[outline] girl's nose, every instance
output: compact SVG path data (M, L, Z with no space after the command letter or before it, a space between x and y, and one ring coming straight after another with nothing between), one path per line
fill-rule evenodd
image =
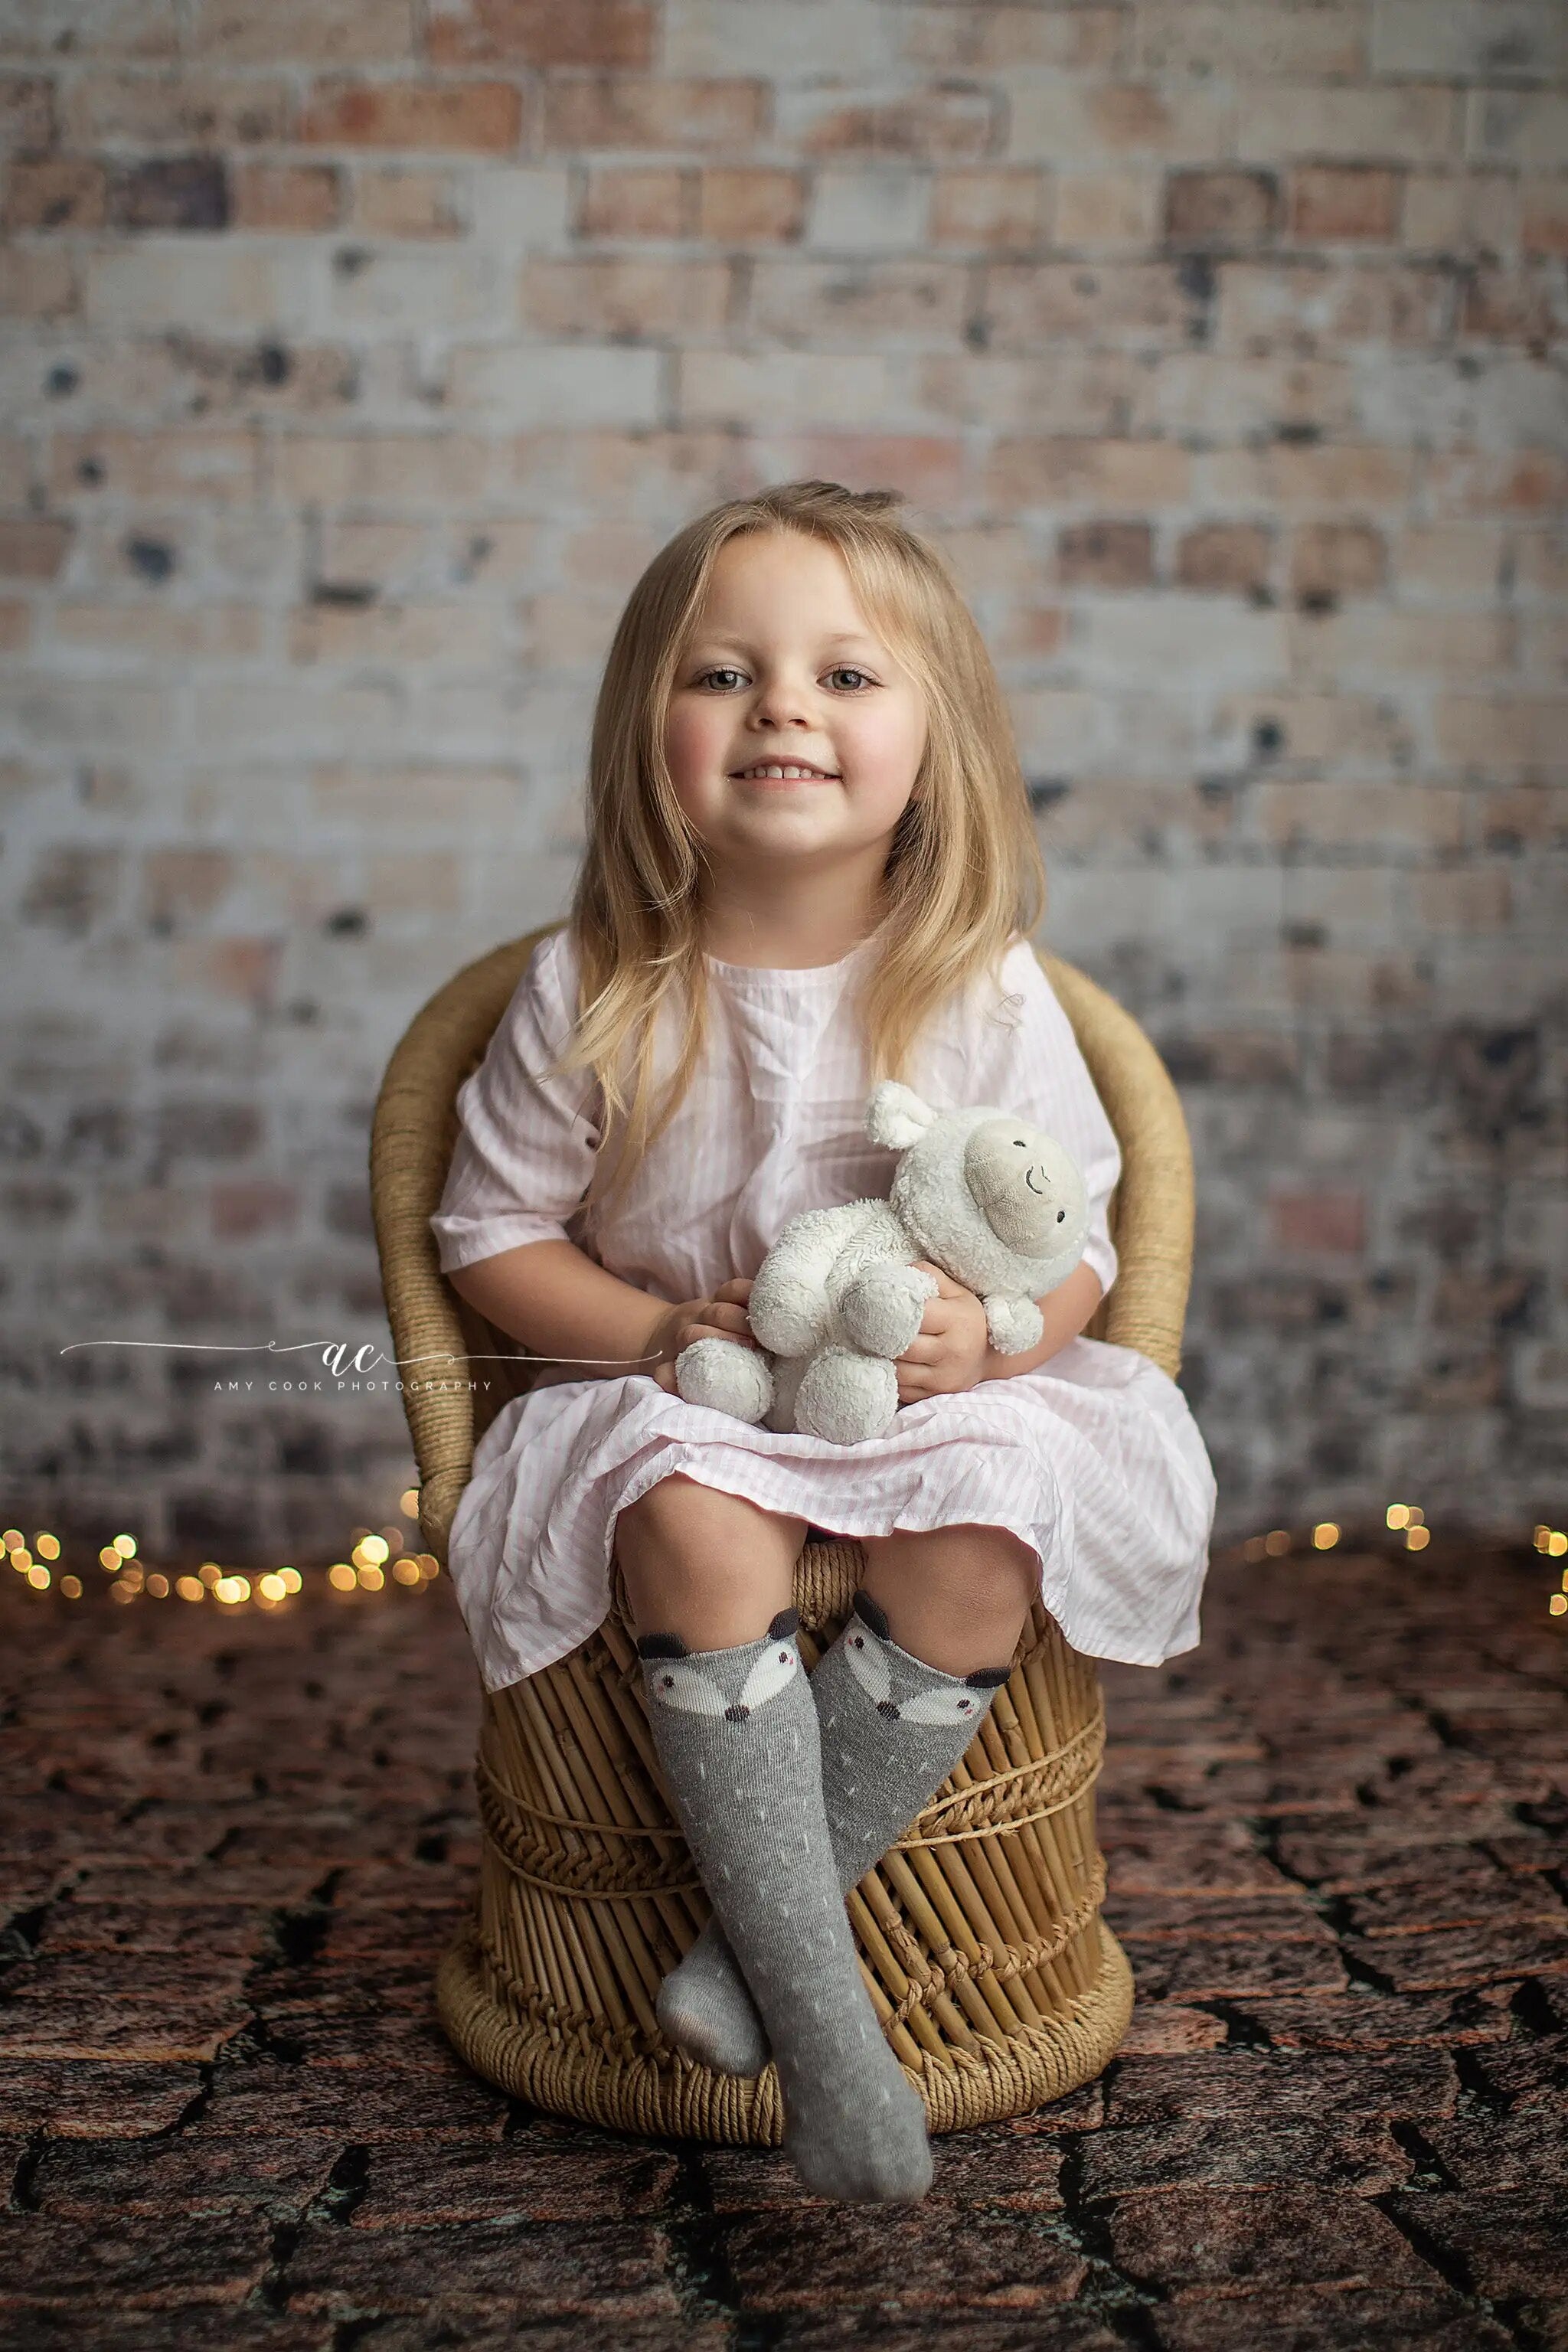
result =
M761 724L772 727L812 724L809 692L804 686L775 679L763 687L754 708L755 719Z

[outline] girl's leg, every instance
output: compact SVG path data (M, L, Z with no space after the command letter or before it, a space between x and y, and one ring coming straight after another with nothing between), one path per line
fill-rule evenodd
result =
M795 1571L805 1537L806 1520L762 1508L746 1498L713 1489L675 1472L619 1513L616 1525L616 1550L637 1631L673 1633L692 1648L722 1648L762 1638L777 1613L792 1604Z
M760 2014L778 2066L787 2146L807 2186L841 2200L908 2200L924 2195L932 2173L923 2109L883 2036L859 1969L840 1891L824 1806L816 1710L797 1654L788 1580L803 1522L774 1529L760 1562L745 1559L748 1520L713 1507L739 1501L673 1477L620 1516L631 1523L621 1561L635 1617L653 1742L701 1878ZM781 1573L785 1603L758 1634L755 1617L777 1594ZM752 1523L771 1517L744 1505Z
M868 1571L850 1620L811 1677L820 1731L825 1805L841 1892L847 1892L909 1825L968 1748L1003 1681L1037 1586L1037 1555L1005 1530L981 1526L865 1539ZM698 2021L705 2061L725 2071L753 2074L763 2061L762 2028L716 1928L710 1927L667 1982L660 2012L679 2042L688 2016Z
M956 1676L1010 1659L1039 1585L1038 1555L1005 1529L980 1525L962 1525L931 1531L904 1531L863 1542L868 1563L863 1590L888 1619L894 1640L907 1652L931 1667Z

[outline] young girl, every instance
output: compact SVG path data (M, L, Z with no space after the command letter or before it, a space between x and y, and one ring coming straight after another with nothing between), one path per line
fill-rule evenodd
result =
M840 2199L915 2199L931 2179L922 2106L883 2037L858 1971L842 1897L918 1814L973 1739L1037 1595L1079 1651L1148 1664L1194 1644L1215 1490L1204 1444L1174 1383L1143 1356L1079 1337L1117 1268L1106 1215L1120 1153L1069 1026L1031 949L1045 879L1003 698L977 629L940 556L892 513L899 496L805 481L721 504L679 532L636 584L611 646L592 734L587 849L569 921L537 947L481 1065L458 1096L461 1131L434 1229L453 1286L548 1366L484 1433L450 1535L449 1567L488 1687L500 1689L563 1657L603 1622L617 1558L637 1631L655 1745L715 1916L661 1992L660 2025L689 2053L740 2074L777 2060L790 2152L810 2187ZM805 1209L888 1193L895 1157L864 1137L864 1102L879 1076L903 1076L938 1107L997 1105L1055 1133L1086 1176L1091 1232L1080 1267L1041 1303L1045 1337L1023 1355L995 1356L979 1298L945 1276L898 1369L900 1412L889 1433L850 1447L749 1425L680 1400L674 1360L703 1336L751 1341L745 1309L752 1277L787 1219ZM859 1538L868 1564L855 1614L807 1682L795 1650L792 1574L810 1531Z

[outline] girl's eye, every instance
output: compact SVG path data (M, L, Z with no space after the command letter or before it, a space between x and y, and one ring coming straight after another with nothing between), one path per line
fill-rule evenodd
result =
M742 675L736 668L725 667L713 669L702 674L696 682L700 686L707 685L715 678L733 680L738 679Z
M868 675L862 671L848 666L840 666L827 675L831 677L848 677L856 679L865 686L872 683Z

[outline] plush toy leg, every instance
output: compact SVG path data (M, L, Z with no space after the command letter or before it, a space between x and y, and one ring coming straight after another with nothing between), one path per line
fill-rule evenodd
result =
M891 1360L859 1353L849 1348L829 1347L811 1360L802 1378L796 1399L795 1427L834 1444L849 1444L880 1433L891 1423L898 1406L898 1378Z
M763 1422L773 1401L773 1386L767 1358L761 1351L724 1339L701 1339L681 1350L676 1360L676 1381L679 1393L686 1402L707 1406L753 1425Z
M926 1300L938 1295L939 1286L931 1276L912 1265L883 1264L868 1268L845 1292L838 1308L845 1333L855 1345L870 1354L892 1360L902 1354L920 1329Z

